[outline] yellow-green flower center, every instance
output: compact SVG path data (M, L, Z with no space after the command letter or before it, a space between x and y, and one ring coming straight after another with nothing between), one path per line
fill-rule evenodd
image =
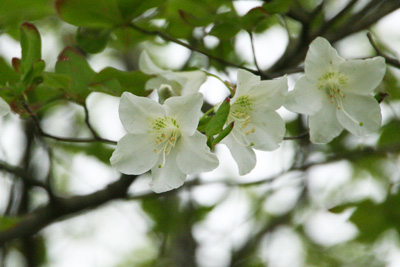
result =
M156 119L152 122L152 128L150 132L154 137L155 144L154 153L163 153L163 162L159 165L160 169L165 163L165 158L174 147L180 136L181 136L180 127L175 119L167 116L163 116L165 117L160 117Z
M358 121L346 111L343 104L343 100L346 98L346 94L340 89L347 84L348 78L344 75L338 72L334 72L330 71L332 72L327 72L318 79L318 89L325 91L329 97L331 104L335 104L338 110L342 111L345 115L355 123L363 127L363 122Z
M236 99L235 103L231 104L230 112L228 120L228 124L235 120L235 127L232 133L233 137L241 144L247 146L253 144L244 144L239 140L242 138L237 138L235 134L239 133L245 136L255 132L255 126L250 129L248 127L251 122L251 115L250 115L253 110L254 106L254 100L248 95L242 95Z

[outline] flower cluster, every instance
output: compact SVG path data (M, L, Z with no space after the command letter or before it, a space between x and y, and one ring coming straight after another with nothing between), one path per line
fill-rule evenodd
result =
M263 80L248 71L238 70L237 86L227 108L214 107L215 115L210 116L209 111L201 117L202 95L197 91L207 78L203 71L175 72L159 68L145 51L140 57L139 65L142 72L154 76L146 84L146 89L158 89L159 102L127 93L122 94L119 110L120 119L128 133L119 141L111 159L111 164L122 173L131 174L141 174L150 170L152 174L151 189L156 192L163 192L182 186L187 175L214 170L218 165L218 159L211 150L217 143L226 144L237 164L240 175L247 174L255 167L256 159L254 149L268 151L276 150L285 137L285 122L276 110L283 106L291 111L308 115L311 143L328 143L342 132L343 128L358 136L363 136L377 131L381 124L381 114L379 105L371 93L380 83L385 73L385 63L383 58L379 57L363 60L343 60L325 39L319 37L311 43L305 62L305 75L299 79L292 91L288 92L287 76L272 80ZM214 130L207 131L208 127Z

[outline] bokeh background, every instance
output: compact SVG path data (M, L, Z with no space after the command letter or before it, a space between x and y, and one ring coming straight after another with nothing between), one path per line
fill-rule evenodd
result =
M257 152L257 166L249 175L239 176L236 165L226 147L220 145L215 149L221 164L216 170L188 178L186 186L167 194L157 195L149 193L150 174L144 174L133 182L125 199L107 203L93 210L80 212L51 224L32 237L34 241L27 251L18 239L2 247L0 264L7 267L28 266L27 253L35 254L38 259L37 266L205 266L400 266L400 256L398 230L400 226L400 200L397 192L400 175L399 161L400 119L399 68L388 66L387 75L377 91L390 94L382 103L383 127L378 133L363 138L352 136L345 132L328 145L313 145L305 138L285 142L274 152ZM375 1L292 0L288 9L272 11L252 28L254 51L248 32L231 22L246 15L255 8L269 8L268 4L279 1L171 1L161 1L142 15L147 22L176 38L240 65L255 69L254 56L261 70L268 70L281 58L290 42L301 37L303 24L296 15L301 11L310 14L319 7L322 11L310 24L316 29L334 17L351 2L357 2L330 31L341 30L340 25ZM8 64L21 54L18 28L22 21L30 21L39 29L42 40L42 57L46 63L46 71L52 72L58 55L66 45L79 47L95 72L110 66L123 71L137 70L139 53L145 49L164 68L176 70L201 68L235 84L237 68L215 62L200 54L156 36L139 33L129 29L116 30L109 35L105 48L98 53L88 53L77 40L77 27L58 18L53 1L4 0L0 5L0 56ZM103 144L73 144L37 137L30 140L27 134L33 127L28 118L21 119L19 114L11 113L0 120L0 160L20 167L30 146L29 174L40 180L51 173L56 194L65 197L90 194L117 180L120 174L111 167L108 161L114 146ZM376 53L366 35L367 31L372 33L381 50L394 59L400 54L400 11L394 11L370 26L335 42L334 46L342 57L348 59L374 57ZM59 101L40 112L41 126L47 132L57 136L90 137L90 132L84 124L84 108L72 101ZM117 141L126 133L118 118L119 97L93 91L86 99L92 125L101 137ZM13 174L3 170L0 174L0 231L4 226L6 217L17 216L21 198L20 183ZM209 105L217 104L230 94L220 81L210 76L200 89ZM301 134L306 128L306 119L283 108L278 111L287 123L287 137ZM28 192L27 214L50 201L44 189L33 187ZM289 73L290 90L303 73ZM203 25L192 25L190 20L204 17ZM215 19L202 14L213 11ZM157 100L157 95L153 92L149 97ZM185 10L185 17L177 10ZM280 70L282 75L290 68Z

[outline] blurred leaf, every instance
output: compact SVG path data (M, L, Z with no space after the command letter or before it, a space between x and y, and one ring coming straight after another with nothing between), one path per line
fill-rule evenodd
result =
M356 209L349 220L356 225L360 233L357 239L362 242L373 242L385 231L393 228L400 234L400 193L395 195L389 195L384 203L377 204L368 199L356 204ZM347 204L336 207L331 210L333 212L340 212L347 208L355 205Z
M10 217L0 216L0 231L4 231L12 227L18 223L21 219L22 218L14 217Z
M396 100L400 99L400 88L399 83L397 78L394 74L392 70L389 69L391 68L387 68L387 70L383 80L382 81L380 88L383 88L380 90L384 93L388 93L390 99L396 99Z
M31 21L40 19L50 15L54 13L54 0L3 0L0 3L0 30L3 29L9 33L13 31L12 33L20 26L21 22L27 21ZM14 35L12 36L16 37L19 35Z
M123 18L119 9L118 4L116 0L57 0L55 5L59 15L64 21L76 26L81 26L95 28L111 28L115 26L123 24Z
M228 97L220 106L215 114L207 125L205 129L205 133L209 136L213 136L220 133L222 129L225 124L229 114L230 109L230 105Z
M72 79L69 75L64 74L60 74L49 72L45 72L42 74L43 80L44 78L43 84L46 86L62 89L65 89L70 88Z
M241 21L242 27L248 31L252 31L255 26L257 26L258 23L264 19L269 17L270 15L266 9L264 8L260 6L261 7L257 7L250 10L241 18Z
M84 56L75 49L71 47L66 47L60 54L57 62L55 68L57 74L65 74L71 78L71 86L69 89L75 94L70 96L79 103L83 103L86 97L89 95L90 91L88 87L95 73L90 66Z
M280 13L286 13L290 8L292 1L293 0L273 0L269 1L265 1L268 2L263 4L263 8L270 14Z
M91 90L98 91L116 96L120 96L123 92L127 91L139 96L147 96L151 91L145 90L145 83L151 77L139 71L133 71L129 72L125 71L121 71L111 67L107 67L94 76L90 84Z
M378 141L378 146L381 147L399 146L400 144L400 121L396 120L393 120L387 124L382 127L382 133Z
M12 84L18 81L19 80L19 76L11 66L1 57L0 58L0 87L7 85L5 84L7 83Z
M236 22L232 21L233 22L224 22L216 24L214 26L209 33L209 35L212 35L224 40L227 40L232 38L240 31L241 27Z
M118 0L118 6L124 20L128 22L137 17L146 11L152 8L154 8L160 6L166 0L145 0L147 1L139 0Z
M106 29L97 28L93 28L79 27L77 33L77 40L78 44L85 52L90 53L98 53L104 50L107 45L109 38L110 34L110 30Z
M21 32L21 39L20 37L22 54L21 61L21 73L26 76L31 69L33 64L41 59L41 39L40 34L36 27L32 24L28 23L23 23L20 28Z
M106 145L99 142L91 143L64 143L60 142L62 143L57 143L57 147L62 149L71 153L82 153L86 155L92 156L96 158L105 164L109 165L111 156L114 150L114 149L109 146Z

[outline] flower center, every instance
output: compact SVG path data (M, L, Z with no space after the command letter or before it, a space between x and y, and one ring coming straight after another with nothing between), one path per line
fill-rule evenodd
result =
M164 116L165 117L160 117L156 119L152 122L152 128L150 132L154 137L156 148L154 148L154 153L163 153L163 162L159 166L160 169L165 163L165 159L169 152L174 148L177 141L181 135L179 125L175 119L170 117Z
M229 116L228 123L235 121L235 125L238 125L238 130L234 129L232 135L236 140L239 143L245 146L253 145L251 144L245 144L239 140L239 138L235 135L238 133L244 136L248 136L250 134L255 132L255 127L250 128L252 129L247 129L249 124L251 122L251 118L250 114L253 109L253 99L248 95L241 95L235 102L231 107Z
M335 72L327 72L319 78L318 88L325 91L329 97L331 104L335 104L338 110L342 111L350 120L359 125L363 127L363 122L360 122L357 120L346 111L343 104L343 100L346 98L346 94L341 91L341 87L345 86L347 83L347 77L341 73Z

